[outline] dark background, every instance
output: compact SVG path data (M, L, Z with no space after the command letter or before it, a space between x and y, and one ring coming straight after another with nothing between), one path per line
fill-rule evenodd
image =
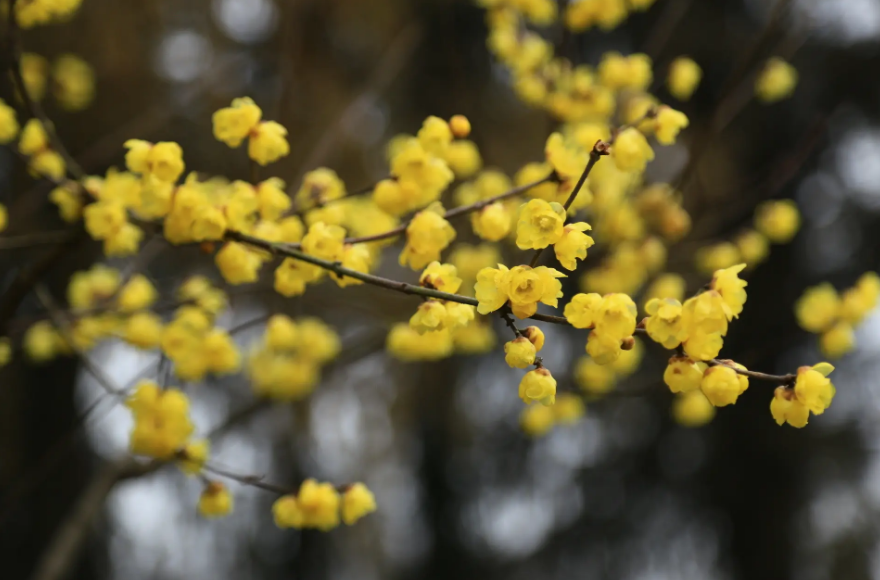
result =
M689 431L672 423L660 351L649 348L641 370L605 400L590 404L585 421L532 442L518 431L517 371L506 368L500 355L404 365L383 354L383 336L390 324L408 318L416 302L366 287L344 292L325 286L293 302L259 291L235 297L229 327L271 311L317 314L339 329L347 351L329 370L314 396L297 405L266 408L253 403L240 377L195 387L194 419L202 433L227 425L214 444L217 460L243 473L266 473L272 481L291 482L310 476L337 481L365 480L376 492L380 511L356 526L328 533L280 531L271 522L271 496L236 487L236 512L221 522L204 522L194 514L200 485L170 467L148 473L124 459L129 414L109 400L81 426L80 415L101 393L72 359L36 368L17 361L0 372L0 578L29 578L52 552L68 579L295 578L333 579L416 578L633 578L863 579L879 577L880 460L878 454L880 319L870 316L858 330L859 349L841 360L833 377L839 392L831 409L802 430L776 426L767 411L772 387L757 383L706 427ZM383 143L396 133L415 131L426 115L467 114L487 165L512 173L524 162L540 159L555 121L518 103L485 47L484 12L466 0L87 0L72 22L26 32L25 49L51 57L72 51L93 63L99 84L96 101L86 112L68 114L47 101L47 109L72 152L93 174L122 163L122 142L130 137L181 142L189 169L247 179L247 159L211 138L210 113L245 93L290 130L292 154L270 171L292 183L317 164L334 167L353 190L384 175ZM692 56L706 71L695 99L681 107L693 121L679 145L659 151L648 176L669 180L698 153L700 161L684 197L696 220L693 235L671 251L670 268L701 284L691 270L693 250L707 240L724 239L749 222L757 200L794 196L805 215L802 232L749 275L749 300L722 353L764 372L785 372L820 360L815 338L797 329L791 307L805 287L825 279L844 289L877 263L880 198L880 0L801 0L783 3L778 18L769 17L771 1L661 0L611 33L591 32L576 39L573 58L595 64L603 52L650 50L662 79L665 64L682 53ZM31 181L10 151L0 151L0 195L14 217L8 235L61 228L46 198L49 186ZM769 54L789 56L801 75L794 98L769 107L749 102L735 118L724 119L725 108ZM170 250L158 242L147 272L165 288L191 272L217 273L197 249ZM91 355L122 386L156 361L118 344L105 344ZM565 389L583 336L549 327L547 361ZM58 297L71 273L101 259L98 246L85 242L69 250L45 277ZM5 285L26 264L49 250L0 250L0 282ZM16 313L23 320L40 310L31 296ZM390 254L383 269L401 277ZM726 128L711 130L720 114Z

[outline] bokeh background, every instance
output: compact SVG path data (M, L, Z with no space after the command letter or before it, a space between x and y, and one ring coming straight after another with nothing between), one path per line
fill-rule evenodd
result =
M376 493L380 511L356 526L327 533L276 530L271 520L271 495L233 484L237 510L222 522L203 521L194 510L201 485L171 468L146 470L124 458L131 418L72 358L36 368L16 361L0 373L0 577L19 580L53 568L46 554L61 554L60 577L75 579L491 579L880 578L880 314L858 328L858 348L837 365L835 404L803 430L777 427L767 411L772 387L758 383L706 427L686 430L670 420L671 395L662 383L663 356L649 348L641 371L622 382L610 396L589 405L587 419L534 442L519 432L518 371L507 368L501 356L457 357L439 363L403 364L384 354L384 336L391 324L408 318L417 301L362 287L344 292L325 286L294 301L273 295L270 280L234 297L223 323L230 328L273 312L316 314L339 330L345 350L311 398L291 406L256 403L240 377L193 386L194 419L201 433L213 432L217 463L276 482L296 482L307 476L338 482L364 480ZM538 160L555 121L519 102L485 48L484 12L469 0L87 0L72 22L27 32L24 47L49 57L72 51L94 64L98 94L92 108L74 115L47 105L62 138L90 173L122 165L122 143L130 137L181 142L189 169L247 179L247 160L211 138L210 113L247 93L290 130L292 154L270 170L292 183L318 164L334 167L353 190L385 175L384 142L396 133L415 131L426 115L467 114L487 165L512 173L527 161ZM756 200L793 196L804 214L802 233L749 275L749 304L725 344L724 354L752 368L781 373L820 359L815 337L798 330L791 307L805 287L827 279L841 289L880 265L880 0L791 0L774 17L770 0L661 0L611 33L589 32L574 42L573 56L592 64L607 50L650 52L660 71L673 57L687 53L705 68L706 78L694 99L683 107L693 123L678 145L661 150L648 175L667 180L700 155L685 201L695 218L694 233L671 254L672 269L688 275L697 245L731 235L749 221ZM701 144L733 77L744 82L771 53L790 56L802 79L793 99L769 107L750 104ZM11 151L0 150L0 195L14 217L9 235L61 228L54 209L45 200L50 186L30 180ZM165 289L193 272L217 277L211 262L195 248L181 250L150 242L147 273ZM118 343L105 343L91 356L119 386L156 371L157 359ZM582 354L583 335L549 327L547 362L563 388L570 388L572 363ZM58 297L71 273L102 259L98 247L83 242L45 275ZM48 249L0 250L1 284ZM41 309L30 296L15 315L24 320ZM256 325L237 337L246 344L261 332ZM382 273L405 276L389 258ZM101 407L83 423L79 418L96 400Z

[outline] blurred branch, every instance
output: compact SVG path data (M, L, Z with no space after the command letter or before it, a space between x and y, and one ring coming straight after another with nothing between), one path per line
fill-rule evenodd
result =
M411 23L403 28L391 43L365 86L360 90L358 95L345 107L336 119L326 128L307 158L302 164L295 177L288 187L290 191L301 182L306 172L322 164L330 153L336 146L343 128L358 119L366 109L372 106L398 75L413 55L422 35L421 27L416 23Z
M119 460L105 464L93 477L82 493L70 512L57 531L40 559L31 580L62 580L72 571L93 523L104 504L105 500L115 485L121 481L150 473L162 465L155 462L142 464L129 456Z

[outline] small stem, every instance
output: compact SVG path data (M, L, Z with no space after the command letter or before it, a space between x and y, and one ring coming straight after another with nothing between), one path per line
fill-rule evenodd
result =
M707 363L711 366L723 366L732 369L738 374L751 378L788 386L793 385L797 378L797 374L775 375L761 372L753 371L737 368L723 361L717 359L713 359Z
M292 492L292 490L282 486L269 483L263 481L264 476L248 475L239 474L220 468L205 464L202 469L206 472L235 481L242 484L250 486L281 495L286 495Z
M500 315L502 319L511 330L514 334L517 339L524 336L522 331L517 327L515 321L511 315L511 311L509 306L503 306L500 312Z

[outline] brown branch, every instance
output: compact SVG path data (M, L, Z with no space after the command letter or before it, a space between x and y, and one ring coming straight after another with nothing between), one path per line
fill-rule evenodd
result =
M760 372L742 369L735 367L728 363L733 361L714 359L708 362L709 366L723 366L732 369L738 374L758 380L767 381L780 385L793 386L797 378L797 374L776 375Z
M152 463L146 464L139 463L129 457L106 464L94 474L92 479L83 491L70 512L61 524L43 553L31 580L61 580L73 571L78 556L83 548L94 521L100 512L108 495L116 484L123 480L140 476L155 470L158 466Z
M545 183L559 180L557 175L553 173L537 181L520 186L498 195L447 211L443 217L448 220L477 211L493 203L507 199L524 193L530 189ZM366 243L378 241L398 236L405 232L412 220L388 231L368 236L349 238L345 239L346 244ZM301 243L287 245L292 248L301 248Z

